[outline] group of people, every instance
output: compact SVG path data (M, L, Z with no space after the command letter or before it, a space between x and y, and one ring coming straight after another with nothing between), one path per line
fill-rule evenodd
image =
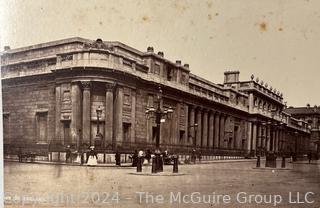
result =
M151 160L151 151L149 150L146 151L140 150L141 151L135 150L133 154L128 157L132 160L132 167L136 167L139 161L140 162L141 162L143 165L145 158L148 163L149 164Z
M97 165L97 161L98 159L97 154L94 148L94 146L90 146L88 150L87 151L83 151L79 153L78 151L72 151L72 150L69 144L66 149L66 163L71 162L74 160L74 156L76 157L75 161L80 163L82 164L86 164L89 166L93 166ZM85 156L85 152L86 154L86 159Z

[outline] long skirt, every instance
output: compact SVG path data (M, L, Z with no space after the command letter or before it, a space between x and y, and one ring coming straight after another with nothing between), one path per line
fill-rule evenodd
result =
M87 164L89 166L96 166L97 164L97 158L95 156L91 155L92 156L89 156Z

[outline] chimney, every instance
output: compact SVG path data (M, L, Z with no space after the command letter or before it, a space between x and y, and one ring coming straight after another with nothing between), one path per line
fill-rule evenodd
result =
M153 53L154 52L154 48L150 46L147 48L147 52L149 53Z
M4 51L10 50L10 46L4 46Z
M189 69L189 64L184 64L184 67L188 69Z
M238 83L239 81L239 76L240 72L238 71L227 71L225 72L224 73L224 84L229 83Z
M176 64L180 66L181 64L181 60L176 60Z
M158 54L159 56L164 57L164 53L161 51L159 51Z

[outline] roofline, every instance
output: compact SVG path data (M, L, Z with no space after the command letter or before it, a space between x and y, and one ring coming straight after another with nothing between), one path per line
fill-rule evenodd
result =
M9 54L22 52L30 50L34 50L49 47L59 45L76 42L85 43L92 42L92 40L79 37L71 37L73 38L61 39L59 40L42 43L29 46L12 49L6 50L7 51L2 51L3 54Z

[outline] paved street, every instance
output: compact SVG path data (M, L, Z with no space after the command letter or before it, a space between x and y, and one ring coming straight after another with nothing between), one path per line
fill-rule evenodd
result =
M230 207L273 207L275 202L277 207L320 207L320 164L300 164L288 165L292 170L254 169L255 162L233 162L191 165L179 166L179 172L187 174L182 176L154 176L132 175L134 168L98 167L87 167L9 162L5 162L4 174L5 178L5 190L8 207L31 207L35 204L35 207L123 207L153 207L215 207L219 206ZM314 203L292 204L297 201L297 194L299 194L300 202L305 202L305 194L308 201ZM165 172L172 172L172 166L165 166ZM150 167L143 167L146 172L150 172ZM291 203L289 203L289 192L291 192ZM261 202L263 196L267 199ZM250 198L250 194L256 195ZM268 200L271 194L271 201Z

